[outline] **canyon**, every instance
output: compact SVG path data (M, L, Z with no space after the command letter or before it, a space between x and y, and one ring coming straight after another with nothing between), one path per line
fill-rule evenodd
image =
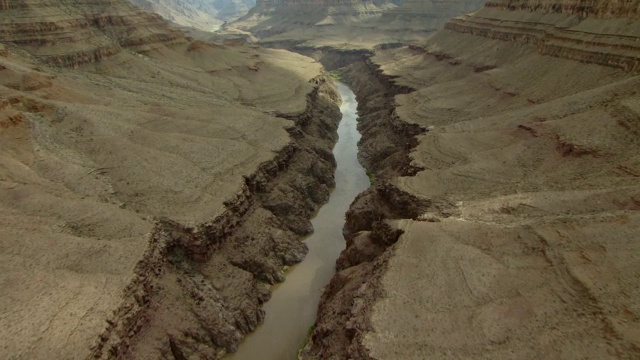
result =
M248 14L222 27L216 43L192 39L156 15L119 0L83 0L60 4L37 0L0 2L0 265L2 358L219 359L243 346L242 339L265 321L264 303L310 250L302 239L313 232L312 217L332 193L336 163L331 151L337 140L340 99L328 71L350 86L358 101L359 158L372 184L355 198L346 214L345 245L335 264L336 273L322 291L316 319L298 359L584 359L635 359L640 357L640 215L640 6L637 1L519 0L408 0L404 2L260 0Z

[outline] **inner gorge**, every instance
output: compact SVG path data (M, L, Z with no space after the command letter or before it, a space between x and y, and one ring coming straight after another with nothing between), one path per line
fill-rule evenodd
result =
M357 144L360 136L356 128L357 119L355 94L345 85L337 82L337 89L340 96L342 117L338 129L338 140L333 151L337 164L335 172L335 186L328 201L311 220L314 230L313 234L304 240L310 250L302 263L295 265L287 271L286 280L274 288L271 299L264 305L265 316L264 323L260 326L240 344L238 352L226 358L235 360L248 359L296 359L298 350L302 348L313 325L316 318L316 312L323 287L327 284L335 272L335 262L345 246L342 231L344 224L344 216L354 198L369 186L369 180L357 157Z

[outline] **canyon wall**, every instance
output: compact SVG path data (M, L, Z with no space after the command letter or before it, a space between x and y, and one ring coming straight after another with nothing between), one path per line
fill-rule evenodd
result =
M486 4L486 8L497 8L509 10L519 10L532 11L546 13L559 13L578 14L582 16L592 16L604 18L619 17L637 17L640 10L640 5L637 1L631 0L618 0L612 1L590 0L555 0L548 1L546 0L509 0L493 1L489 0Z
M349 37L349 33L346 29L380 17L382 13L396 6L393 2L387 1L332 0L328 1L318 0L265 0L257 2L255 7L250 10L248 14L228 26L229 29L238 29L252 33L259 39L272 41L285 39L300 42L311 39L333 38L337 39L341 37L343 42Z
M485 1L483 0L457 0L453 1L433 0L407 0L395 8L384 14L378 22L380 26L390 31L401 32L419 32L423 36L429 33L439 30L453 17L473 12L481 8ZM414 34L412 39L415 40L420 38Z

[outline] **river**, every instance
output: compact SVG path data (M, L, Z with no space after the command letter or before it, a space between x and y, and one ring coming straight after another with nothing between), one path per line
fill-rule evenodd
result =
M345 246L342 230L345 220L345 214L354 198L369 187L369 178L357 158L357 144L361 136L357 130L357 104L354 93L344 84L337 82L337 89L342 99L341 110L342 118L338 128L339 139L333 151L337 164L335 175L336 186L327 202L312 220L314 233L305 240L309 248L309 252L303 262L292 267L286 275L286 281L272 288L273 293L271 299L263 306L266 313L265 321L240 344L238 351L224 358L234 360L292 360L297 358L297 352L303 345L307 337L308 331L315 321L317 308L323 287L328 283L335 272L335 261Z

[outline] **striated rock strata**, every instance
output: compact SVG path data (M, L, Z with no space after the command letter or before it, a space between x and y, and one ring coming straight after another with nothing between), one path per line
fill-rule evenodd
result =
M21 0L7 3L0 19L0 37L5 43L18 45L37 59L53 65L68 67L75 67L87 63L95 62L118 53L125 47L137 51L148 51L159 46L185 41L181 33L175 29L171 29L158 15L142 11L129 3L117 1L82 1L69 4L61 4L45 1Z
M640 46L638 42L640 35L640 23L637 19L639 5L632 2L627 3L595 1L589 3L574 1L540 2L527 1L487 2L486 7L477 13L454 19L447 23L445 27L450 30L494 39L534 44L540 54L569 59L583 62L617 67L627 71L640 71Z

